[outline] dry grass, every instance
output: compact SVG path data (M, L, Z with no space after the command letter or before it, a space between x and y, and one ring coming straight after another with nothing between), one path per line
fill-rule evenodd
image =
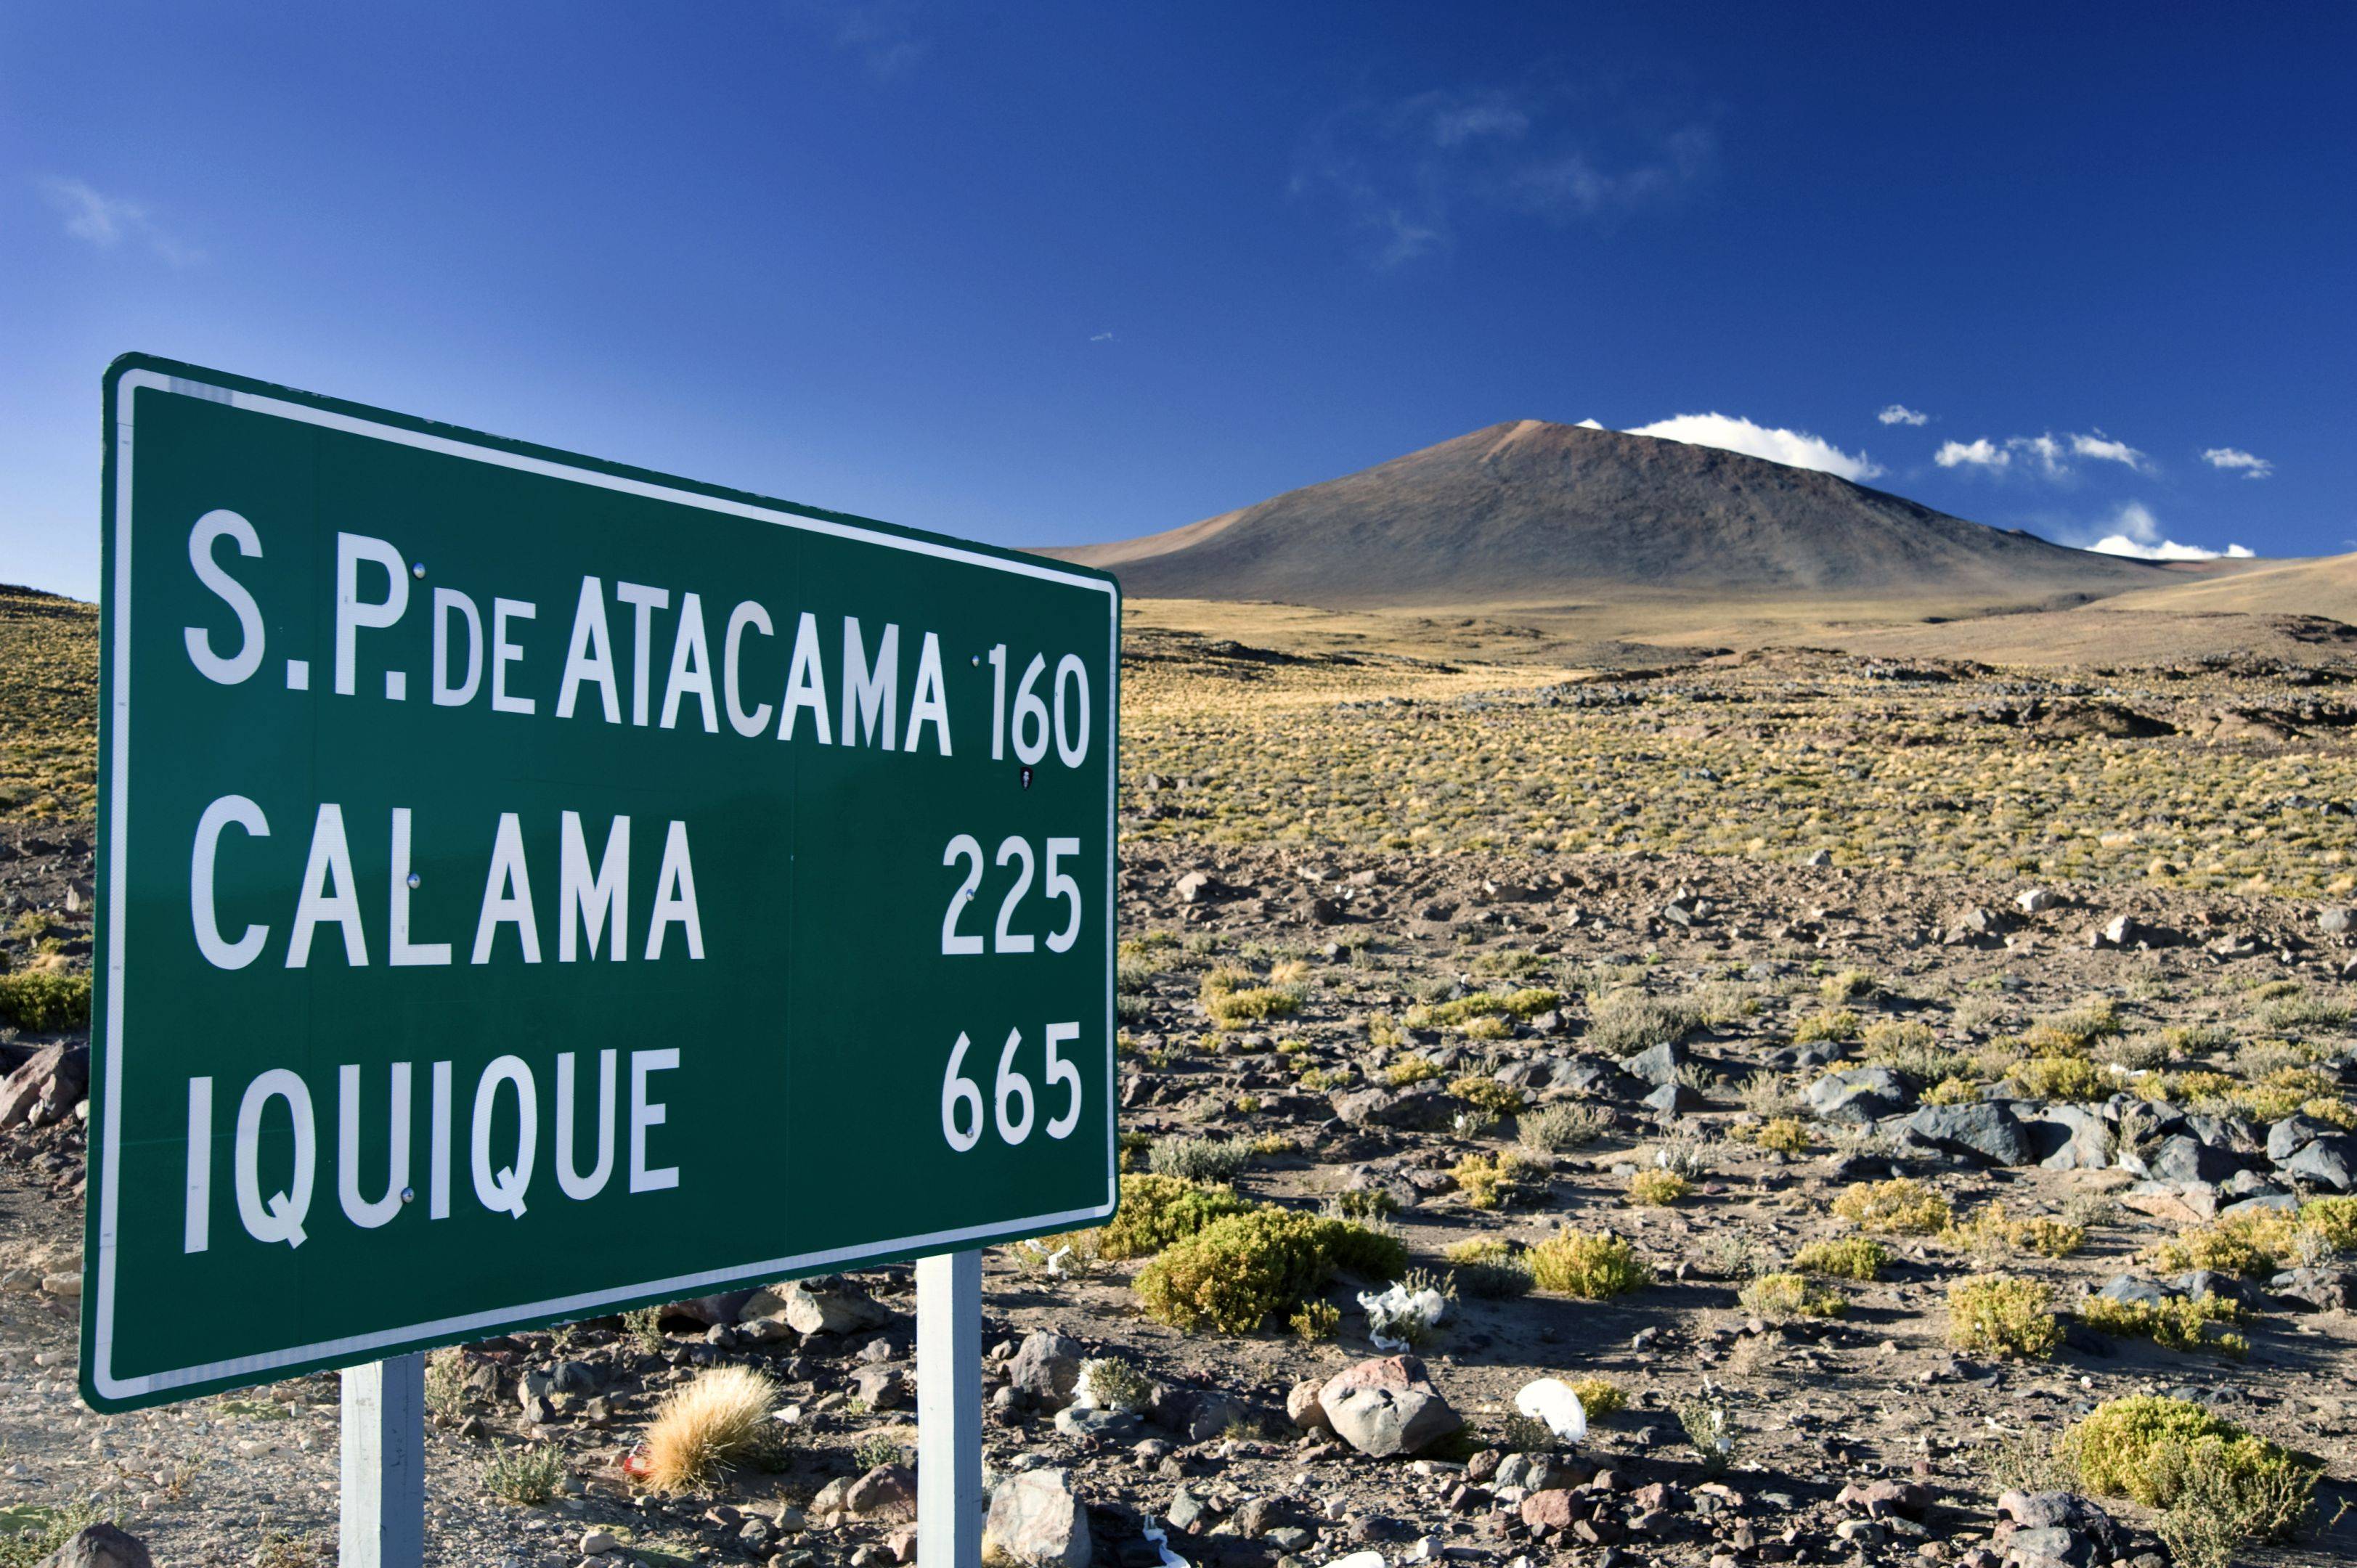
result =
M687 1494L705 1486L751 1450L760 1436L778 1389L766 1374L748 1367L722 1367L707 1370L665 1397L649 1425L642 1443L640 1479L650 1490L668 1494Z

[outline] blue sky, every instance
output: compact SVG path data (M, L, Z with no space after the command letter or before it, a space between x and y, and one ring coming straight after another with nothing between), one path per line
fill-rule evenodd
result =
M985 9L886 0L676 7L612 5L194 5L87 1L0 9L0 578L95 594L100 371L135 349L792 499L1006 543L1107 539L1173 526L1511 417L1652 426L1826 466L1974 519L2067 540L2306 555L2357 548L2350 423L2357 383L2357 8L2060 7L1032 5Z

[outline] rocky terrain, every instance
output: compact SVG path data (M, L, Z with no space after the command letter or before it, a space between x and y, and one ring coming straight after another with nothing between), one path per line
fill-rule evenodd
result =
M2356 918L2345 670L2223 664L2043 674L1788 652L1603 675L1384 650L1314 654L1160 633L1132 640L1125 714L1120 995L1125 1210L1112 1228L988 1255L985 1337L995 1547L1026 1563L1308 1568L1346 1558L1508 1564L2326 1563L2357 1551L2344 1509L2357 1456L2357 1206ZM429 1506L440 1563L887 1563L912 1553L913 1275L889 1268L463 1347L432 1363ZM11 824L0 849L9 1015L0 1113L0 1563L33 1561L89 1518L113 1518L163 1563L315 1564L333 1558L338 1386L320 1377L127 1417L91 1414L74 1396L81 1041L64 987L87 968L87 825ZM661 1400L721 1366L774 1379L775 1434L700 1485L668 1495L640 1485L642 1438ZM2283 1540L2248 1539L2191 1470L2293 1477ZM2179 1423L2174 1471L2118 1435L2121 1411ZM1548 1419L1547 1378L1577 1389L1587 1431L1575 1439Z

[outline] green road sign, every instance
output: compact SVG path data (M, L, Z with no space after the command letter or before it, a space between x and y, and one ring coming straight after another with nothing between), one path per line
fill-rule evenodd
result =
M731 1286L1071 1229L1106 1218L1115 1203L1112 994L1118 590L1103 574L668 478L135 355L107 371L99 972L81 1386L91 1405L124 1408Z

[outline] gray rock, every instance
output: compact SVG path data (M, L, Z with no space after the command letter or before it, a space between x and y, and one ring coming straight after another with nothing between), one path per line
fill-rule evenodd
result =
M1380 1088L1370 1088L1334 1096L1331 1102L1335 1116L1349 1125L1375 1125L1412 1131L1431 1131L1448 1125L1462 1104L1442 1092L1420 1088L1394 1090Z
M1176 880L1175 889L1182 904L1191 905L1214 901L1231 896L1232 890L1208 873L1197 870L1186 873Z
M1084 1350L1077 1341L1053 1330L1035 1330L1025 1338L1008 1367L1009 1383L1049 1408L1058 1408L1071 1402Z
M2030 1126L2031 1135L2045 1153L2039 1164L2050 1170L2101 1170L2108 1165L2112 1141L2110 1128L2100 1114L2079 1105L2055 1104L2045 1107Z
M1688 1056L1677 1042L1668 1040L1625 1060L1621 1065L1624 1070L1647 1083L1657 1086L1674 1081L1678 1069L1687 1062Z
M1926 1144L1953 1154L1962 1154L2007 1166L2033 1164L2039 1154L2027 1128L2008 1106L1999 1102L1921 1107L1904 1122L1904 1131Z
M0 1130L24 1123L37 1126L65 1120L85 1096L88 1075L88 1047L60 1042L42 1047L0 1080Z
M2311 1141L2278 1167L2285 1176L2332 1188L2336 1193L2348 1193L2357 1183L2357 1139L2341 1133Z
M910 1393L907 1378L900 1368L887 1366L866 1366L858 1370L855 1380L855 1391L872 1411L886 1411L903 1407L909 1402Z
M2317 913L2317 925L2319 931L2328 935L2346 935L2357 922L2357 918L2348 907L2326 907Z
M2241 1164L2231 1153L2183 1133L2164 1138L2148 1155L2125 1156L2122 1167L2153 1179L2180 1183L2199 1182L2218 1183L2234 1175Z
M867 1519L904 1516L914 1511L916 1500L915 1477L911 1470L898 1465L877 1466L851 1482L844 1493L843 1510L856 1518Z
M823 1333L844 1335L888 1325L892 1313L848 1281L823 1282L793 1282L780 1295L779 1313L798 1334L808 1336Z
M1125 1443L1138 1436L1144 1428L1140 1418L1133 1413L1071 1406L1058 1412L1053 1424L1059 1433L1071 1438Z
M1886 1065L1832 1071L1813 1082L1805 1096L1809 1108L1824 1121L1863 1124L1904 1112L1914 1102L1914 1091L1906 1079Z
M2139 1303L2158 1306L2167 1303L2171 1293L2158 1283L2133 1275L2123 1274L2112 1278L2097 1294L2104 1298L2123 1303Z
M2273 1162L2280 1165L2307 1144L2336 1132L2335 1127L2302 1114L2296 1113L2271 1124L2265 1147L2266 1155Z
M39 1568L153 1568L150 1556L143 1542L109 1522L98 1522L86 1527L45 1559Z
M1412 1454L1461 1427L1462 1422L1429 1381L1420 1359L1404 1355L1364 1361L1329 1379L1320 1391L1320 1402L1336 1434L1359 1451L1376 1457Z
M1566 1489L1582 1484L1586 1477L1583 1470L1557 1455L1547 1454L1515 1453L1505 1456L1497 1468L1496 1482L1497 1487L1519 1487L1529 1492Z
M2058 895L2043 887L2027 889L2014 898L2015 905L2023 914L2036 914L2058 907L2061 901Z
M1698 1108L1703 1102L1701 1097L1684 1084L1671 1081L1655 1088L1642 1098L1641 1104L1662 1114L1675 1114Z
M1068 1471L1045 1468L1022 1471L1000 1482L992 1491L985 1530L985 1559L996 1556L1028 1568L1089 1568L1093 1552L1087 1509L1072 1491Z

